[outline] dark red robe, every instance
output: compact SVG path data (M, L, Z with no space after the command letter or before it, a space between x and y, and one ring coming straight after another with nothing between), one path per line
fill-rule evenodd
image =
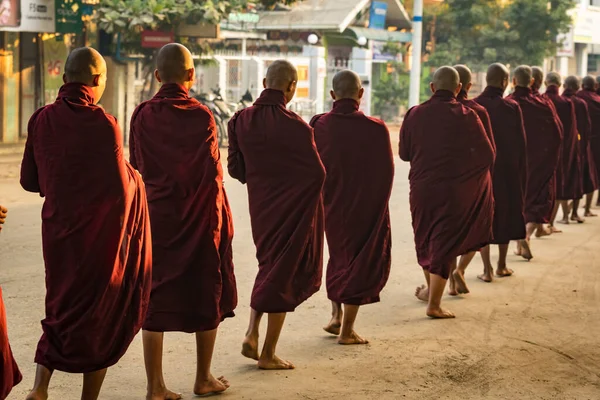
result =
M485 129L487 137L495 152L496 150L496 146L492 127L489 116L486 109L479 104L473 99L468 99L468 95L466 91L461 90L456 98L459 102L475 111L480 119Z
M533 95L530 88L516 87L515 92L508 97L517 102L521 107L527 139L527 190L525 208L525 223L548 223L555 203L556 195L556 171L559 160L562 137L562 130L556 118L556 114L546 100L538 96Z
M591 120L591 126L590 145L592 150L594 162L596 169L596 174L600 180L600 95L591 90L584 89L577 92L577 96L586 102Z
M338 303L360 305L379 302L381 292L388 280L391 264L391 234L389 204L394 175L394 164L389 133L386 126L382 121L365 116L359 109L359 103L351 99L343 99L334 102L333 109L330 113L314 117L311 123L315 130L315 141L327 173L323 194L325 210L325 229L330 257L327 268L327 290L329 299Z
M114 365L124 354L144 321L151 290L151 237L145 189L140 175L123 157L122 136L115 119L94 104L94 94L90 88L80 84L71 83L62 86L56 102L37 111L30 120L27 141L21 171L21 184L25 190L39 193L45 200L42 211L42 237L46 276L46 317L42 322L43 333L34 361L49 368L74 373L92 372Z
M233 312L237 304L237 294L232 255L233 226L230 208L223 184L223 176L215 121L211 112L196 100L189 97L186 88L176 84L164 84L152 100L141 104L134 113L131 124L130 149L131 164L140 171L146 184L152 229L153 267L153 283L149 308L143 328L150 331L180 331L190 333L215 329L225 318L234 316Z
M479 117L473 110L459 103L452 92L439 89L429 101L413 108L406 114L400 133L400 159L411 162L410 179L410 203L418 262L425 270L448 279L451 262L461 255L485 247L492 239L492 230L494 203L490 170L494 162L494 151Z
M252 294L251 306L255 311L271 313L290 312L319 290L322 278L323 246L323 205L321 199L321 192L325 178L325 173L315 145L313 131L298 115L286 109L286 102L283 92L266 88L253 106L236 114L229 123L229 145L228 168L230 175L241 182L247 184L252 231L257 253L259 268Z
M12 351L9 343L8 336L6 313L2 296L2 290L0 287L0 371L0 400L6 399L14 386L18 385L22 381L22 376L16 363L13 357Z
M489 116L496 145L496 157L492 175L495 204L493 230L494 244L507 244L512 240L518 240L526 238L524 208L527 178L527 144L521 109L517 103L512 100L503 98L504 89L488 86L480 96L474 100L486 109Z
M596 166L590 140L592 127L588 107L586 101L577 96L575 91L567 89L563 91L563 96L572 100L575 106L577 125L579 135L580 155L583 192L584 194L592 193L599 188L599 184Z
M583 184L581 172L581 164L579 148L579 135L577 130L576 115L574 103L568 98L559 95L559 90L557 86L553 85L548 87L544 95L547 100L552 102L561 121L563 129L563 138L560 159L557 170L557 200L566 200L579 199L583 194Z

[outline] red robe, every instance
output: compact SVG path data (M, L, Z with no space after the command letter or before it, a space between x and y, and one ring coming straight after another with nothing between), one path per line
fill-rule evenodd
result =
M592 150L594 162L596 169L596 174L600 180L600 95L591 90L584 89L577 92L577 96L585 101L588 107L589 113L591 120L591 126L590 145Z
M237 294L232 255L233 226L230 208L223 184L223 176L215 121L211 112L196 100L189 97L186 88L176 84L165 84L153 98L137 107L132 119L130 141L131 164L140 171L146 185L152 229L153 275L152 292L147 316L143 328L150 331L180 331L189 333L216 329L223 319L234 316L233 312L237 304Z
M563 91L563 96L572 100L575 106L577 125L579 135L580 155L583 190L584 194L592 193L599 188L599 184L596 166L590 140L592 127L588 107L586 101L577 96L575 91L567 89Z
M530 88L517 87L514 93L508 97L517 102L521 107L527 139L527 190L525 208L525 223L548 223L553 209L556 197L556 171L559 160L562 137L561 127L556 119L556 114L546 100L538 96L533 95Z
M553 103L563 127L563 139L560 160L557 170L557 200L566 200L579 199L583 194L583 184L581 172L581 164L579 148L579 142L576 119L576 113L574 103L568 98L559 95L559 91L557 86L552 85L548 87L544 95L547 100Z
M2 290L0 287L0 358L0 400L6 399L13 387L19 384L22 380L22 376L16 363L13 357L12 351L8 339L6 313L2 296Z
M466 91L461 90L456 98L458 102L474 110L480 119L485 129L486 134L495 152L496 150L496 146L492 127L491 123L490 118L486 109L479 104L473 99L468 99L468 95Z
M518 240L526 238L524 208L527 178L527 144L521 109L517 103L503 97L503 89L489 86L484 91L475 101L486 109L489 116L496 145L496 157L492 175L495 204L493 230L494 244L507 244L512 240Z
M74 373L87 373L112 366L121 358L142 326L148 305L151 286L151 238L145 189L141 177L123 157L122 136L115 119L95 104L92 89L77 83L63 85L55 102L37 111L30 120L27 141L21 171L21 184L25 190L39 193L45 200L42 211L42 237L46 276L46 317L42 322L43 332L34 361L49 368Z
M481 121L473 110L460 104L451 92L439 89L429 101L413 108L406 114L400 133L400 159L411 162L410 179L410 203L418 262L425 270L448 279L451 263L458 256L485 246L492 240L492 231L494 203L490 170L494 162L494 152Z
M315 130L315 141L327 173L323 194L325 210L325 227L330 257L327 268L327 290L329 299L338 303L360 305L379 302L381 292L388 280L391 264L391 234L389 204L394 175L394 164L389 133L386 126L382 121L365 116L359 109L359 103L351 99L343 99L334 102L333 109L330 113L314 117L311 123Z
M320 289L322 275L323 241L323 207L321 199L321 192L325 178L325 173L314 142L313 130L296 114L286 109L286 102L283 92L266 88L253 106L236 114L229 123L229 146L228 169L231 176L243 183L247 183L252 230L257 253L259 268L252 293L251 306L255 311L271 313L290 312Z

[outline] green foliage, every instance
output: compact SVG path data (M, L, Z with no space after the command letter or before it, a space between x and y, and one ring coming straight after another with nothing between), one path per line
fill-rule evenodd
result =
M409 76L404 64L399 62L394 62L374 64L373 68L380 68L379 74L380 78L373 88L373 99L374 113L381 116L381 118L388 121L398 116L399 106L406 105L409 93ZM384 53L396 56L399 54L405 54L406 50L399 43L389 42L383 48Z

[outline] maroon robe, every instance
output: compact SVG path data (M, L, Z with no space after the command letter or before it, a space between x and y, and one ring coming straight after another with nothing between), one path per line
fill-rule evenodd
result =
M460 104L450 91L438 90L429 101L413 108L406 114L400 133L400 159L410 162L410 203L418 262L425 270L448 279L451 262L461 255L485 247L492 239L492 230L494 203L490 170L494 162L494 151L479 117L473 110Z
M479 104L473 99L468 99L468 95L466 91L461 90L456 98L459 102L475 111L480 119L485 129L487 137L491 145L495 152L496 150L496 146L492 127L488 113L486 109Z
M544 96L548 101L552 102L561 121L563 129L563 138L560 159L557 170L557 200L566 200L579 199L583 194L583 184L581 172L581 164L579 148L579 135L577 130L576 115L574 103L568 98L559 95L559 87L552 85L547 88Z
M488 86L484 91L475 101L486 109L489 116L496 145L496 157L492 175L495 204L493 230L494 244L507 244L512 240L520 240L526 237L525 227L524 206L527 178L527 144L521 109L517 103L512 100L503 98L504 89Z
M391 264L391 234L389 204L394 175L394 164L389 133L386 126L382 121L365 116L359 109L359 103L352 99L342 99L334 102L333 109L330 113L314 117L311 123L315 130L315 141L327 173L323 194L325 210L325 229L330 257L327 268L327 290L329 299L338 303L360 305L379 302L381 292L388 280Z
M575 91L568 89L564 89L563 96L571 99L575 106L577 125L579 135L580 155L583 192L584 194L592 193L599 188L599 184L596 166L590 140L592 127L588 107L586 101L577 96Z
M548 223L555 203L556 195L556 171L559 160L562 137L561 127L557 121L556 114L546 100L538 96L533 95L530 88L516 87L515 91L509 98L516 101L521 106L527 140L527 190L525 206L525 223Z
M148 312L143 328L150 331L180 331L190 333L215 329L225 318L234 316L233 311L237 304L237 294L232 255L233 226L230 208L223 184L223 176L215 121L211 112L196 100L189 97L186 88L176 84L164 84L152 100L141 104L135 111L131 124L130 144L131 164L140 171L146 185L152 230L153 268L153 284Z
M2 290L0 287L0 371L0 400L6 399L14 386L18 385L22 381L22 376L14 359L8 338L6 313L2 296Z
M144 321L151 289L151 237L145 189L141 177L123 157L122 136L115 119L94 104L94 94L90 87L70 82L62 87L55 102L37 111L30 120L26 147L21 169L21 184L25 190L39 193L45 199L42 211L42 237L46 276L46 317L42 322L43 334L38 346L35 362L48 368L74 373L87 373L112 366L123 356Z
M313 131L298 115L286 109L286 100L282 91L266 89L252 106L237 113L229 123L229 145L228 168L230 175L241 182L247 184L251 222L259 268L252 293L251 306L255 311L271 313L290 312L320 289L322 277L323 239L323 205L321 199L321 192L325 178L325 173L315 145Z
M591 126L590 145L592 150L594 162L596 169L596 174L600 180L600 95L589 89L584 89L577 92L577 96L585 101L588 107L589 113L591 120Z

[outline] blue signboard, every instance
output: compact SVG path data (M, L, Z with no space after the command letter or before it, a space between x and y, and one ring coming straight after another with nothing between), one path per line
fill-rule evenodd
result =
M369 28L375 29L379 29L381 30L386 29L386 20L387 8L388 6L386 2L372 1L370 11Z

